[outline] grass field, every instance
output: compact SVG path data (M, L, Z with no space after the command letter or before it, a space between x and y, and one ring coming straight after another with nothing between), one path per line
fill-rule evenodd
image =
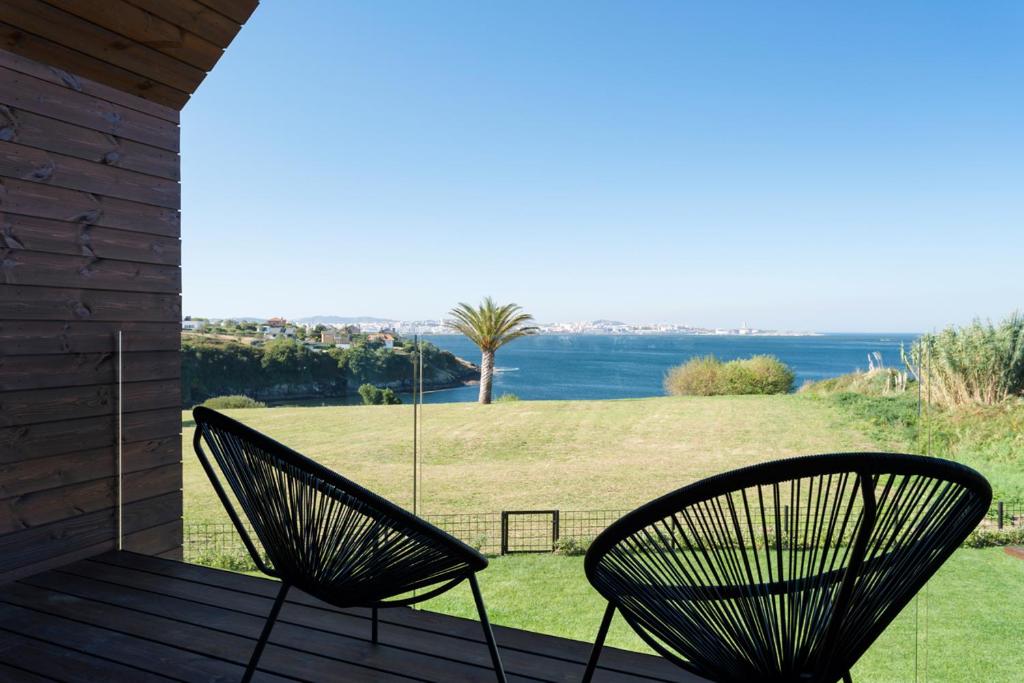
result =
M661 494L714 473L760 461L808 453L875 448L873 440L861 429L845 424L837 408L829 402L790 396L732 396L703 398L679 397L608 401L557 401L500 403L489 406L465 403L425 405L423 412L422 513L496 512L505 509L630 509ZM236 410L226 412L404 506L411 504L411 406L350 406ZM191 414L184 414L185 523L227 521L193 452Z
M641 400L428 405L424 407L422 513L491 512L507 509L630 509L663 493L706 476L759 461L808 453L868 449L921 450L926 436L943 452L984 472L1000 493L1024 492L1023 406L938 420L933 433L922 430L910 399L790 396L658 397ZM1024 610L1024 562L994 549L960 551L862 659L854 672L857 683L1017 681L1024 666L1018 617ZM410 406L249 409L227 412L403 505L410 505L412 416ZM496 557L480 578L491 615L495 623L591 641L604 605L584 578L581 557L535 556ZM185 523L227 521L191 450L192 416L185 414ZM473 602L466 586L429 602L425 608L474 618ZM622 623L615 624L608 643L642 651L643 643Z
M917 681L932 683L1014 683L1024 669L1024 649L1019 647L1021 635L1019 616L1024 610L1024 561L1007 556L1001 548L958 551L914 602L910 604L856 666L853 673L856 683L901 683ZM479 578L490 615L494 622L592 642L605 605L583 577L582 558L541 555L495 558ZM469 587L462 586L425 604L425 609L476 618ZM618 617L607 640L610 645L645 651L645 646Z

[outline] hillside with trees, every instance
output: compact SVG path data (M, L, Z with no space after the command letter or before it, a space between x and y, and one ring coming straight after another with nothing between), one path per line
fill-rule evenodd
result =
M260 345L202 335L185 336L182 345L182 403L189 407L214 396L243 395L261 401L273 401L324 398L341 398L356 394L360 386L367 384L400 392L412 389L414 350L412 341L397 341L393 348L365 339L357 340L348 348L315 349L294 339L279 338ZM424 388L435 389L455 386L479 380L479 368L434 345L423 342Z

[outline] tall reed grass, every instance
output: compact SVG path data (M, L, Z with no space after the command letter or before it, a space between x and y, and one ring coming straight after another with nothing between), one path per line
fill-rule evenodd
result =
M951 326L938 333L924 335L912 344L909 353L904 352L904 361L933 404L951 407L974 404L993 405L1024 393L1024 318L1018 313L1014 313L997 325L976 320L970 325L959 327Z

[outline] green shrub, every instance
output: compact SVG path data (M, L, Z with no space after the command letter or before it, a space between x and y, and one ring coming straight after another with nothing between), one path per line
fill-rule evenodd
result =
M949 327L937 334L926 334L914 342L904 360L908 368L922 383L923 389L935 404L950 407L972 404L993 405L1001 402L1012 396L1024 394L1024 316L1014 313L998 325L977 321L962 327Z
M207 399L201 405L208 408L219 410L249 408L265 408L266 404L244 395L231 395L227 396L219 396Z
M392 388L387 388L381 389L371 384L367 383L359 387L358 392L362 399L364 405L392 405L401 404L401 400Z
M362 399L364 405L379 405L383 403L383 392L377 387L366 382L359 387L358 392Z
M509 402L517 402L520 400L517 394L511 393L503 393L494 400L494 402L502 402L500 403Z
M682 365L672 368L668 373L664 383L666 391L672 395L694 395L703 396L720 395L724 393L721 372L722 363L713 355L693 357Z
M757 355L748 359L729 361L722 366L723 381L727 394L781 394L790 392L795 378L793 371L776 357L769 355Z
M244 550L240 550L232 552L222 550L204 549L194 556L185 558L189 563L214 568L238 572L254 572L259 570L250 555Z
M672 395L689 395L708 396L734 394L779 394L791 391L795 375L791 369L777 358L769 355L759 355L746 359L738 359L723 363L712 355L693 358L669 371L664 382L666 391Z
M961 546L969 548L980 548L1024 544L1024 527L1006 528L1001 530L993 527L982 526L972 531Z
M580 556L585 555L591 543L590 539L582 539L574 537L563 537L555 541L553 550L554 554L566 556Z

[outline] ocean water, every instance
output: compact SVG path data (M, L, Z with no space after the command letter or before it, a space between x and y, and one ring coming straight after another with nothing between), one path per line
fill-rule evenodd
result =
M908 345L918 336L914 334L831 334L799 337L659 335L541 335L519 339L500 349L496 356L495 397L511 392L524 400L639 398L664 395L663 380L667 370L695 356L714 354L724 361L756 354L773 354L794 369L797 387L807 380L817 380L868 368L868 354L879 352L886 366L900 366L900 345ZM425 336L428 341L463 358L479 363L479 350L463 336ZM432 403L477 400L478 386L468 386L426 393L424 400Z

